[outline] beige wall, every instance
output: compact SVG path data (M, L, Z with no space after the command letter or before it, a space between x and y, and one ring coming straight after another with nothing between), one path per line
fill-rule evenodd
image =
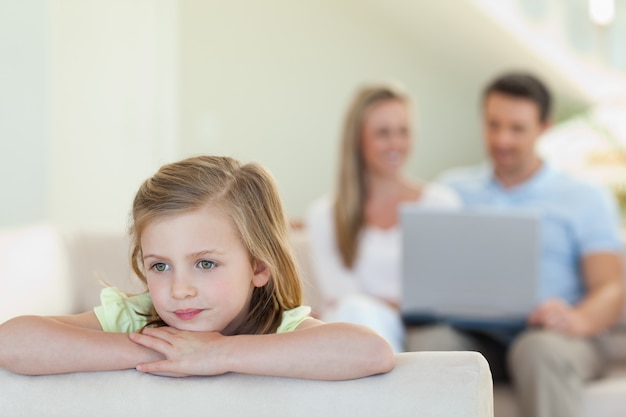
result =
M268 0L261 2L242 0L221 1L189 0L181 3L181 149L186 155L205 152L231 155L246 161L255 160L269 167L279 182L288 212L292 217L301 217L312 200L331 190L334 185L340 127L346 106L357 85L370 79L394 79L403 83L417 102L416 148L408 169L413 175L430 178L445 167L480 159L476 119L477 87L461 75L462 68L446 68L365 2L326 0Z

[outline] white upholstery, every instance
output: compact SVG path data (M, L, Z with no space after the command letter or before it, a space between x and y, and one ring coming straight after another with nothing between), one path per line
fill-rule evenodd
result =
M439 352L396 354L396 368L390 373L356 380L333 382L233 374L219 376L176 379L142 374L133 370L32 377L13 374L0 370L0 409L3 415L15 417L94 417L127 416L139 417L204 416L246 416L265 417L288 416L359 416L486 417L493 416L490 373L484 358L472 352L440 353Z
M395 355L396 366L390 373L349 381L331 382L232 374L215 377L171 378L142 374L133 370L42 376L21 376L0 369L0 415L15 417L121 416L126 415L153 417L186 415L200 416L337 416L356 415L360 416L493 417L493 395L490 370L483 356L472 352L422 352ZM83 311L98 304L99 280L104 280L129 292L140 291L142 286L129 277L128 240L121 234L60 232L48 225L16 231L0 232L0 315L2 321L18 314L62 314ZM307 301L317 307L315 284L307 266L306 239L294 233L295 252L304 271L306 281ZM19 291L10 286L13 277L19 277L24 286Z

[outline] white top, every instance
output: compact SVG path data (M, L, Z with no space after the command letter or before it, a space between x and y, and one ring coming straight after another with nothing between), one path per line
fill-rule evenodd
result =
M312 262L314 271L324 303L330 303L339 298L355 293L362 293L400 303L401 293L401 231L398 225L384 229L373 227L366 227L361 231L357 255L353 268L348 270L343 264L337 246L334 227L332 201L328 196L314 203L307 214L306 225L311 246ZM410 204L426 208L456 208L462 206L459 197L449 188L436 184L426 184L418 200Z

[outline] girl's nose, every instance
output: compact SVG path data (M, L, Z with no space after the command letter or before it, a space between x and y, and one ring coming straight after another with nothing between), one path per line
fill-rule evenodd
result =
M174 279L171 286L171 294L172 298L179 299L183 299L196 296L197 292L196 288L190 280L183 276L177 275Z

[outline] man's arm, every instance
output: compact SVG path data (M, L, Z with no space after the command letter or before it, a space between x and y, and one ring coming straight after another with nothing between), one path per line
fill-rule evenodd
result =
M618 321L623 311L625 294L622 259L619 255L610 253L595 253L583 257L581 263L582 271L587 290L587 295L575 308L587 321L587 335L596 334L611 326Z
M623 275L623 263L621 257L616 254L607 252L585 255L581 260L581 268L587 291L585 296L580 303L573 307L560 300L549 300L534 311L529 318L529 324L552 329L575 336L589 336L594 335L612 326L621 316L624 305L625 289Z

